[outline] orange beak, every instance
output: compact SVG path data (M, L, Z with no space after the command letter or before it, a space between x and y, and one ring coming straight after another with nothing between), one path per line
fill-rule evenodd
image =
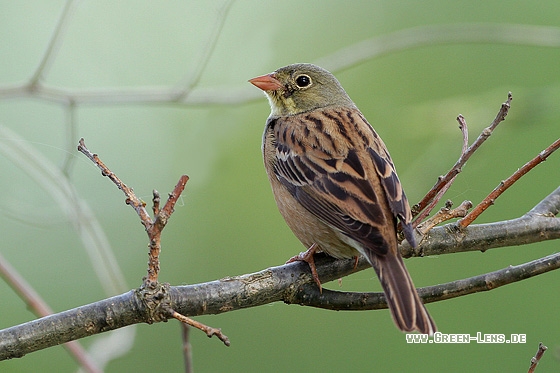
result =
M282 84L274 77L274 73L261 76L249 80L249 82L264 91L272 91L282 89L284 88Z

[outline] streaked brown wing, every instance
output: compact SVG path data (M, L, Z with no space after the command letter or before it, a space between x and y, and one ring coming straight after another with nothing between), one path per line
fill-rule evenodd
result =
M375 165L376 170L386 194L390 208L394 216L399 218L402 223L402 226L405 237L411 246L416 247L416 244L411 223L412 219L412 215L409 204L395 169L394 165L386 147L381 139L362 115L363 122L370 128L377 140L372 143L367 149L368 152Z
M279 180L302 205L320 219L382 256L390 248L387 241L394 242L396 216L406 217L410 212L390 158L382 142L357 109L341 109L319 110L291 117L273 119L269 125L276 133L276 160L274 171Z

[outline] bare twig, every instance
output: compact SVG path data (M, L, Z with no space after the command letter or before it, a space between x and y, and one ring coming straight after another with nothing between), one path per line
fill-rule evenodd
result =
M213 328L185 316L175 311L172 311L171 316L184 323L191 326L196 328L206 333L209 338L213 336L217 336L226 346L230 347L230 342L228 337L222 333L221 329L217 328Z
M160 209L159 211L160 194L155 190L153 190L153 211L155 215L155 219L161 224L156 224L155 221L150 223L150 224L146 229L149 239L148 265L147 276L144 280L147 284L157 283L160 269L160 262L159 258L161 251L161 233L166 224L166 220L159 219Z
M156 219L156 225L159 220L164 225L173 212L174 211L174 207L184 189L186 184L189 179L187 175L182 175L180 178L173 191L169 194L168 199L162 210L157 214Z
M439 177L437 182L419 203L413 206L412 209L413 216L419 215L423 210L427 208L430 204L440 193L456 176L461 171L463 166L477 149L490 137L496 127L503 121L504 121L508 113L512 99L511 91L510 93L509 91L507 100L502 105L497 115L490 125L486 128L481 133L471 146L466 149L461 155L455 164L445 176ZM458 118L461 128L466 128L466 123L463 117L459 116ZM463 131L463 135L465 139L465 135ZM418 219L414 220L420 222Z
M459 124L459 127L462 133L463 137L463 143L461 152L461 156L464 156L468 149L468 127L465 119L463 115L459 114L457 118L456 118Z
M458 173L445 183L433 198L421 212L416 217L413 222L413 227L419 226L430 213L453 183L458 174ZM463 116L460 113L456 120L459 122L459 127L461 131L463 136L463 140L461 153L460 157L464 157L468 149L468 127L466 122ZM413 209L413 216L414 214L414 207ZM471 205L469 208L473 206Z
M156 216L159 214L160 210L160 202L161 200L160 195L158 191L154 189L152 193L153 196L152 201L152 211L154 216Z
M515 172L508 178L500 183L492 192L469 213L465 217L458 221L458 225L462 228L466 227L470 224L488 208L493 204L498 197L523 176L539 164L544 161L555 151L560 147L560 139L558 139L529 162Z
M149 215L145 208L146 203L137 198L132 189L122 182L99 158L97 154L91 153L86 146L83 137L79 141L78 150L88 157L89 159L101 169L102 175L107 177L126 195L126 203L133 207L137 213L143 225L148 229L152 223Z
M231 345L228 337L223 334L220 329L210 327L180 314L168 306L168 284L162 284L158 282L160 263L159 256L161 252L161 234L174 210L174 206L184 189L189 178L186 174L181 176L172 193L170 193L166 204L160 210L160 193L153 189L153 206L154 220L150 218L145 208L145 204L137 198L132 189L127 186L101 161L97 155L90 152L85 145L83 137L79 142L78 149L97 165L102 171L102 175L108 177L123 191L127 198L126 203L134 207L146 229L149 239L148 275L144 279L144 285L137 291L149 310L149 322L166 320L166 316L175 318L206 333L209 337L216 336L227 346Z
M103 176L107 176L124 193L127 198L126 203L132 206L137 213L149 236L150 244L148 270L148 274L146 281L153 282L157 282L159 270L159 256L161 249L160 239L161 233L173 211L175 203L183 191L188 180L188 175L182 175L162 210L160 210L160 198L159 194L155 189L153 192L153 210L155 217L153 222L145 208L146 204L137 197L131 188L122 182L99 158L97 154L92 154L86 146L83 137L79 142L78 149L100 168Z
M465 201L461 203L461 205L454 209L451 209L452 203L451 201L447 201L445 207L442 207L435 215L418 225L419 226L415 229L423 236L430 230L437 225L441 223L455 218L467 216L468 210L472 207L472 203L469 201Z
M528 373L533 373L535 370L539 362L547 349L547 347L540 342L539 345L538 350L534 357L531 360L530 369L529 367Z
M179 180L163 208L160 211L160 195L155 189L153 192L153 210L155 217L153 223L146 229L150 240L149 249L148 274L146 281L151 282L157 282L160 267L159 266L159 257L161 250L161 233L167 222L174 210L174 206L185 187L187 182L189 179L187 175L182 175Z

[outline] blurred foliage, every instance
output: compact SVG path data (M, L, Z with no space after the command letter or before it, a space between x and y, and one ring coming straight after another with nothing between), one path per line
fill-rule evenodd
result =
M10 129L47 159L60 167L70 160L69 177L81 199L89 204L106 234L130 289L139 285L147 267L146 238L138 219L120 192L74 149L79 137L148 203L153 187L165 195L184 172L191 178L163 237L161 280L176 284L203 282L278 265L302 249L277 212L262 165L260 151L261 132L269 110L265 97L234 105L188 105L148 103L79 105L75 108L72 128L66 106L45 100L4 97L0 102L0 125ZM462 139L455 118L459 112L466 117L472 139L491 122L510 90L514 98L508 118L469 162L446 196L457 204L466 199L477 203L502 180L560 136L560 49L537 45L486 43L450 43L410 48L366 60L334 73L383 138L391 152L410 200L415 203L458 158ZM198 319L223 330L233 342L230 349L200 333L192 332L195 371L443 371L466 372L525 371L540 342L550 347L537 370L559 371L560 326L557 321L559 273L550 273L492 291L427 306L442 332L450 333L526 333L526 344L409 345L393 325L388 312L332 312L279 304ZM556 1L427 1L423 2L269 1L234 1L197 87L254 94L246 80L290 63L315 61L364 40L417 26L487 23L560 26L560 3ZM57 54L44 77L46 84L73 89L173 86L184 79L200 60L222 2L173 2L159 3L82 1L75 6ZM73 224L45 189L6 156L0 156L1 251L57 312L106 297ZM0 88L28 81L42 59L65 2L4 1L0 15ZM418 287L463 278L532 260L558 250L557 242L405 261ZM132 351L107 365L106 372L182 371L180 328L173 322L138 327ZM559 185L557 153L514 186L479 219L482 223L519 217ZM77 366L63 349L56 347L0 364L2 372L73 371ZM1 329L35 318L10 288L0 281ZM342 280L343 290L380 290L373 271L365 271ZM81 341L87 348L99 335Z

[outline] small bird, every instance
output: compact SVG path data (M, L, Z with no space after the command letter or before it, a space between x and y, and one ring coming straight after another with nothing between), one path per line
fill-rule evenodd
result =
M385 144L353 102L335 77L327 70L311 64L294 64L280 68L272 73L250 79L251 83L265 92L271 107L271 113L266 122L262 147L265 167L279 211L295 235L308 250L291 259L308 261L316 282L321 287L313 259L313 253L321 251L335 258L352 258L362 254L373 267L382 285L394 322L399 329L406 332L414 331L432 335L436 330L436 326L419 297L397 247L397 218L401 223L405 237L412 246L416 246L411 222L412 216L409 205Z

